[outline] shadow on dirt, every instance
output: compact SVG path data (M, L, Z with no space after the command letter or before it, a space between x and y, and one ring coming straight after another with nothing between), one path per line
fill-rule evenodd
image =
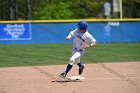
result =
M50 82L56 82L60 83L67 82L83 82L80 80L54 80Z

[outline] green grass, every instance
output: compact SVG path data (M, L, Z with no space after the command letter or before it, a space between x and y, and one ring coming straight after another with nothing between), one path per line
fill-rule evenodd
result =
M71 55L71 51L72 45L68 44L31 44L29 45L0 45L0 67L22 66L39 65L45 65L62 64L67 64L68 61ZM111 62L115 62L134 61L140 61L140 43L113 43L109 44L105 43L98 43L96 47L88 49L86 49L86 53L85 56L82 57L82 61L85 63L94 63Z

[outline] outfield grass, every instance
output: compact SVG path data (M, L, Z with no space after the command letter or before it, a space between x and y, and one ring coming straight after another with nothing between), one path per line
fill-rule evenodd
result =
M17 66L21 66L40 65L45 65L62 64L67 64L68 61L70 56L71 56L71 49L72 45L68 44L32 44L28 45L0 45L0 67L6 67ZM115 62L134 61L140 61L140 43L113 43L109 44L105 43L98 43L96 47L88 49L86 49L86 53L82 60L85 63L90 63Z

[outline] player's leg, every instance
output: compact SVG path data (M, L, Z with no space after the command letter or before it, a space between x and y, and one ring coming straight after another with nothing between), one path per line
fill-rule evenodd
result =
M69 72L73 65L69 64L68 64L64 72L60 74L60 77L65 78L68 72Z
M76 62L79 68L79 75L81 75L83 71L85 66L81 63L80 58L80 57L76 59Z
M71 57L67 66L63 74L62 72L60 75L60 77L64 77L62 78L66 77L67 74L70 70L75 62L75 60L81 56L81 53L79 52L75 52L72 57Z
M79 68L79 75L81 75L85 67L81 62L80 59L84 54L86 52L84 51L79 52L81 53L81 56L80 57L76 59L76 62Z
M81 54L80 52L75 52L71 58L70 59L66 69L65 71L66 75L70 70L75 62L77 58L80 58Z

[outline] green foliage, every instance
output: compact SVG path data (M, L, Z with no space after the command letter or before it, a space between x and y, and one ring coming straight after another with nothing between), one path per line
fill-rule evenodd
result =
M57 3L47 4L40 8L41 9L38 9L42 11L38 12L38 15L37 13L35 18L32 19L68 19L72 18L73 14L71 10L70 12L69 6L70 8L70 3L69 2L63 3L65 2L58 2L58 5Z
M111 2L112 4L112 0L43 0L39 2L36 2L39 0L34 0L36 1L32 1L35 6L33 10L33 19L77 19L91 18L99 17L99 15L102 15L102 18L104 15L103 10L104 12L103 6L104 2ZM138 12L140 8L140 0L129 0L129 3L128 0L122 0L123 2L123 12L124 17L130 17L128 18L135 17L140 17L140 12Z
M114 1L112 0L29 0L31 1L32 19L36 20L39 19L74 19L81 18L79 19L89 18L93 18L101 16L102 18L104 15L104 7L103 9L104 2L108 2L112 3ZM139 13L140 7L140 0L122 0L123 2L123 17L126 18L139 18L140 16L140 11ZM14 14L15 18L13 19L18 19L22 18L23 19L27 19L27 0L13 0L13 4ZM3 20L9 20L10 18L10 0L0 0L0 19ZM17 9L16 11L16 7L17 5ZM112 14L113 16L113 13Z
M4 0L0 0L0 19L9 19L10 15L9 17L9 11L6 10L10 7L8 7L8 2L9 4L8 0L2 1Z
M102 13L103 11L103 6L102 6L104 2L103 1L89 0L75 0L77 1L73 0L52 0L51 2L48 0L42 2L46 3L44 4L43 4L38 8L34 10L36 11L32 14L34 15L33 19L73 19L80 18L80 19L92 17L97 17L99 13Z
M98 14L99 13L102 11L102 6L103 2L95 2L95 0L78 0L75 2L71 3L71 10L75 13L74 17L77 18L83 18L96 17Z
M135 18L139 18L140 16L140 11L139 13L140 7L140 0L128 0L130 1L126 0L122 0L123 2L123 11L124 17L129 18L133 18L131 17Z

